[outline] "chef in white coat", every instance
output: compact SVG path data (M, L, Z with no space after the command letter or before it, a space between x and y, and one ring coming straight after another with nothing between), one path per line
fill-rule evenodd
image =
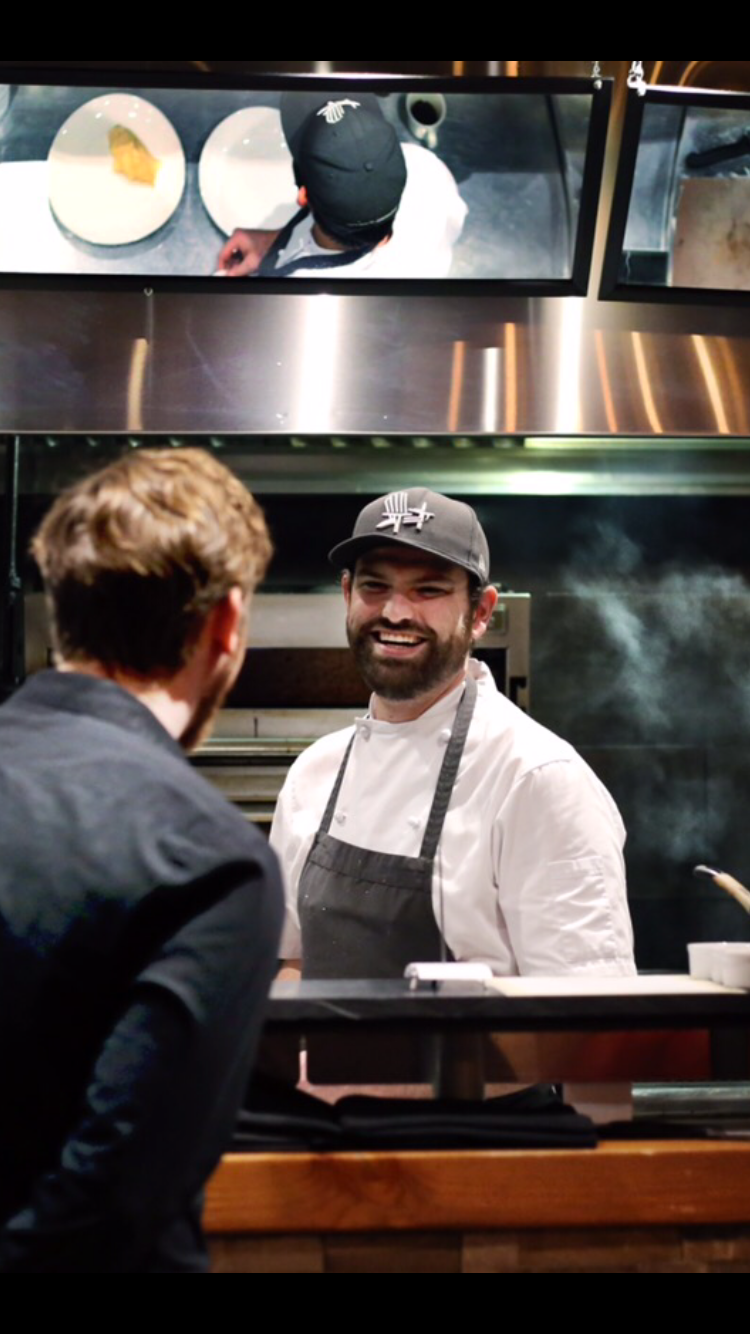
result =
M468 211L449 167L435 154L415 143L401 143L382 111L379 98L367 93L335 98L293 92L281 98L282 123L294 164L299 210L284 228L277 231L237 229L223 247L219 259L220 272L227 277L331 277L377 279L437 279L449 275L455 244L460 237Z
M330 558L341 570L349 641L360 671L373 693L369 710L354 726L317 741L293 764L278 803L270 840L281 860L287 887L287 924L282 947L286 960L301 961L302 976L312 978L395 978L412 962L447 959L488 963L497 975L626 974L634 973L632 930L627 905L623 850L625 831L617 808L603 785L572 747L536 723L499 693L488 669L471 658L471 650L487 630L498 597L489 581L489 549L476 514L469 506L419 488L387 496L364 507L351 538L334 548Z

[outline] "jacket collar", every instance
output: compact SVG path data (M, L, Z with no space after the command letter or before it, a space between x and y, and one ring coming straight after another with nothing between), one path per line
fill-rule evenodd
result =
M182 759L186 759L185 753L148 708L129 692L113 682L75 672L48 670L39 673L30 678L8 702L11 707L15 701L26 708L47 709L94 717L149 740Z

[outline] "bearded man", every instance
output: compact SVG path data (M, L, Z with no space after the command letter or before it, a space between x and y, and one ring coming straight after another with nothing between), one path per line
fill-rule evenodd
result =
M0 1273L204 1273L209 1268L201 1228L201 1188L227 1146L249 1075L276 961L284 905L277 865L264 839L188 765L185 752L206 734L244 659L251 597L272 551L262 511L240 481L207 452L188 450L135 451L61 495L44 521L32 547L44 580L51 616L57 669L34 676L0 709L0 1062Z
M329 558L342 570L349 642L364 680L373 692L368 713L350 728L317 741L292 767L277 806L271 841L281 860L287 884L287 920L281 953L306 978L398 978L408 963L451 959L488 964L497 975L628 974L634 971L632 930L628 911L623 854L625 832L614 801L592 771L570 746L536 723L498 692L489 670L471 658L471 650L488 629L498 597L489 581L489 547L476 513L467 505L420 488L377 499L359 514L352 537L335 547Z

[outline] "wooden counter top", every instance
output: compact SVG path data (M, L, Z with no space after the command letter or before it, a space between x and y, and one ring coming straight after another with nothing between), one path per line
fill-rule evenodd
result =
M485 1231L524 1229L733 1225L750 1223L750 1143L652 1141L605 1144L593 1151L535 1151L228 1155L209 1185L205 1219L208 1232L221 1235Z

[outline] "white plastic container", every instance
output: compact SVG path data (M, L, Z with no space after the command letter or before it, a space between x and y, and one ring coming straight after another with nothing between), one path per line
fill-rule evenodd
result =
M708 981L713 981L713 958L716 945L711 943L695 943L688 945L689 965L690 976L695 980Z
M750 990L750 944L729 944L724 946L721 955L721 982L726 987Z
M750 990L750 943L715 942L689 944L688 949L690 965L690 976L695 980L709 981L729 988Z

